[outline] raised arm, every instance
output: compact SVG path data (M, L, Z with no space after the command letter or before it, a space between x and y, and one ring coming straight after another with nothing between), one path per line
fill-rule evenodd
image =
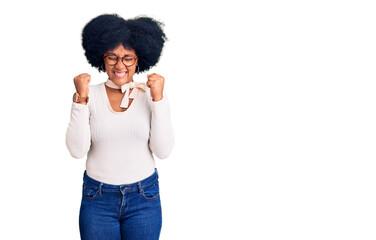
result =
M170 154L173 148L175 139L172 125L171 121L169 100L164 92L162 100L156 101L151 101L151 125L149 143L149 147L154 154L160 159L167 158Z
M66 145L72 157L79 159L85 156L89 150L91 143L91 137L89 121L90 115L89 109L88 105L77 103L72 102L72 104L70 121L66 133Z
M90 114L89 107L90 101L90 97L87 103L86 101L80 102L72 102L70 121L66 133L66 145L72 157L77 158L81 158L85 156L90 148L91 142L90 123L89 125ZM88 97L89 93L89 84L91 80L91 75L84 73L79 75L74 78L74 82L76 90L80 97L84 98Z

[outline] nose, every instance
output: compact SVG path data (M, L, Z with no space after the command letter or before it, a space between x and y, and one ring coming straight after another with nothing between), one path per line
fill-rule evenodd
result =
M123 63L122 59L118 59L118 60L115 66L117 69L122 69L126 68L125 64Z

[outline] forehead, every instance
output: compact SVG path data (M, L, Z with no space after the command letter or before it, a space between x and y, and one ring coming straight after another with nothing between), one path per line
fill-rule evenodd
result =
M136 54L134 50L130 48L126 49L127 48L124 48L123 44L121 44L119 45L113 49L106 52L107 53L113 53L119 56L121 56L125 55L130 54L135 56Z

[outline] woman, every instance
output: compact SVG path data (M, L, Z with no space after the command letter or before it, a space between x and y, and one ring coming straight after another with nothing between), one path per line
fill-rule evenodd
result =
M82 34L82 43L88 62L100 71L106 72L108 76L107 81L94 85L89 85L91 78L87 73L80 74L74 78L75 90L70 120L66 135L66 145L73 158L82 158L87 154L86 167L83 176L82 198L79 219L81 239L112 239L142 240L147 239L159 239L162 222L162 215L159 190L158 174L153 155L161 159L167 158L172 150L174 143L174 132L171 124L169 102L164 89L165 77L155 73L147 75L147 84L133 81L133 75L148 70L158 62L166 37L162 29L163 24L151 18L143 17L126 20L115 14L105 14L92 19L84 28Z

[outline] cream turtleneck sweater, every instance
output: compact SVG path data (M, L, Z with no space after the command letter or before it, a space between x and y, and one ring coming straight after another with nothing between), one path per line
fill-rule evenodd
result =
M83 158L87 153L86 166L87 175L101 182L117 185L133 183L143 179L149 176L153 173L156 166L153 154L160 159L167 158L171 153L174 143L174 133L171 122L169 101L164 91L163 98L159 101L153 102L150 93L150 88L146 88L146 92L139 91L129 108L123 112L117 112L112 109L105 88L105 82L94 85L89 85L89 100L87 105L72 102L70 121L66 133L66 145L72 157L77 158Z

